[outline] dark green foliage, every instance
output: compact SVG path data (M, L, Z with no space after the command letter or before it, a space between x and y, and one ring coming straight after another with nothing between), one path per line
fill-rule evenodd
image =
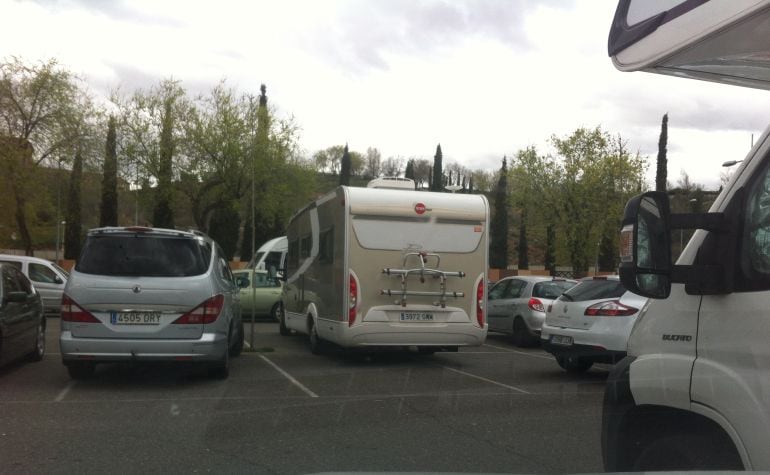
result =
M239 214L235 206L226 206L217 210L212 214L209 226L209 236L217 242L223 250L227 260L232 260L235 254L240 226L240 219Z
M78 259L81 247L81 185L83 165L83 156L78 148L73 162L73 166L70 177L70 183L67 201L66 221L64 241L64 259Z
M556 236L554 224L551 223L546 226L546 246L544 256L544 266L546 270L549 270L551 275L555 275L556 265Z
M160 137L160 156L158 172L155 206L153 213L153 226L163 228L174 229L174 219L172 207L173 186L172 181L173 176L172 171L172 162L174 150L173 134L174 122L173 111L174 101L174 97L167 97L164 102L164 113L162 119L162 127Z
M247 262L251 259L253 255L252 248L252 223L251 214L249 211L246 222L244 222L240 253L240 260ZM256 251L257 243L254 243L254 251Z
M508 264L508 239L509 223L508 217L507 160L504 156L502 163L500 174L493 198L493 214L491 219L489 260L490 258L489 266L493 268L506 269Z
M667 138L668 116L666 112L662 119L660 136L659 137L657 162L656 179L656 191L666 191L667 183Z
M612 237L606 234L604 234L601 238L598 251L598 270L602 272L618 272L618 261L617 263L618 250L615 246Z
M443 191L443 183L444 177L442 168L442 164L443 156L440 144L438 144L436 150L434 158L434 163L432 169L432 178L430 186L430 191Z
M410 179L415 180L414 165L414 160L410 159L407 163L404 175L404 177Z
M101 202L99 226L118 226L118 218L117 165L116 142L116 120L112 115L109 119L108 124L102 186L102 198Z
M529 269L528 258L528 244L527 239L526 216L526 210L523 210L521 214L521 220L519 226L519 241L517 246L518 256L518 269Z
M351 170L351 159L348 147L346 143L344 150L341 160L340 177L340 185L349 186L350 182Z

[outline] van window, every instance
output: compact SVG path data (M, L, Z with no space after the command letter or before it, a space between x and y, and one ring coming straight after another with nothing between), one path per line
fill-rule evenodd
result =
M0 263L9 265L14 267L18 270L21 271L22 269L22 263L17 261L8 261L2 260Z
M299 264L299 240L294 240L289 243L287 262L288 272L293 272L298 268Z
M312 239L309 235L302 238L300 246L300 258L306 258L310 256L312 244Z
M770 168L767 168L764 173L750 189L747 204L741 260L746 282L766 279L770 277Z
M362 248L371 249L389 250L420 249L432 252L470 253L478 248L484 232L482 224L478 221L442 220L433 221L429 219L417 219L405 217L355 216L353 220L353 228L357 239Z
M334 258L334 238L333 227L320 233L319 240L319 263L324 264L332 263Z
M35 282L55 284L56 282L57 276L54 271L46 266L39 264L33 263L29 263L29 278Z
M208 271L211 254L211 248L203 241L196 239L160 236L124 235L92 235L87 237L81 255L76 264L76 271L89 274L112 276L182 277L200 275Z
M659 14L665 12L678 5L685 2L687 0L630 0L630 2L626 19L629 26L634 25Z

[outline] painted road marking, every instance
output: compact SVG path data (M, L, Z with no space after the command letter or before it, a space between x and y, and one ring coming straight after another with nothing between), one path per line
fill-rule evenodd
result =
M318 398L319 396L301 383L269 359L263 355L259 355L260 358L266 362L285 377L292 383L312 398Z
M519 392L523 394L532 394L527 391L514 386L509 385L473 374L452 368L447 366L439 365L443 368L463 375L481 380L486 382L492 384L509 389Z
M552 357L519 351L513 350L508 348L491 345L486 343L482 345L488 347L498 349L517 354L538 358L550 360L554 359Z
M54 402L61 402L66 396L75 384L75 381L70 381L66 387L61 391L59 393L54 400Z

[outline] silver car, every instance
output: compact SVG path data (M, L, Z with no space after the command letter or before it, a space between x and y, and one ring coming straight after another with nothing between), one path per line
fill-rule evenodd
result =
M510 334L514 344L518 346L530 346L538 343L542 325L545 319L547 306L565 291L576 285L577 281L564 279L540 276L517 276L503 279L499 281L489 290L487 309L489 330Z
M16 255L0 254L0 263L10 264L19 270L32 282L42 299L44 311L47 314L59 315L61 298L69 275L69 273L51 261L34 257Z
M92 374L97 363L128 361L177 361L198 362L207 365L213 376L227 378L229 371L229 358L241 353L243 342L243 324L240 317L238 287L218 245L209 238L199 233L139 227L101 228L89 231L80 256L70 276L62 299L60 344L62 359L72 378L85 378Z

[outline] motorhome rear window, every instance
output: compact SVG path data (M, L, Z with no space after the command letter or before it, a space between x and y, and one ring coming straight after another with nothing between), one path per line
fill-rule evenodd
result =
M112 235L106 236L94 235L87 238L76 266L76 271L88 274L111 276L181 277L200 275L208 270L212 249L203 241L196 239L137 235Z
M355 216L352 221L355 234L359 243L364 249L399 250L416 247L434 252L456 252L467 253L475 251L479 246L484 233L482 223L475 221L468 221L454 220L448 222L424 220L416 220L409 218L400 219L395 217L388 217L385 221L381 217Z

